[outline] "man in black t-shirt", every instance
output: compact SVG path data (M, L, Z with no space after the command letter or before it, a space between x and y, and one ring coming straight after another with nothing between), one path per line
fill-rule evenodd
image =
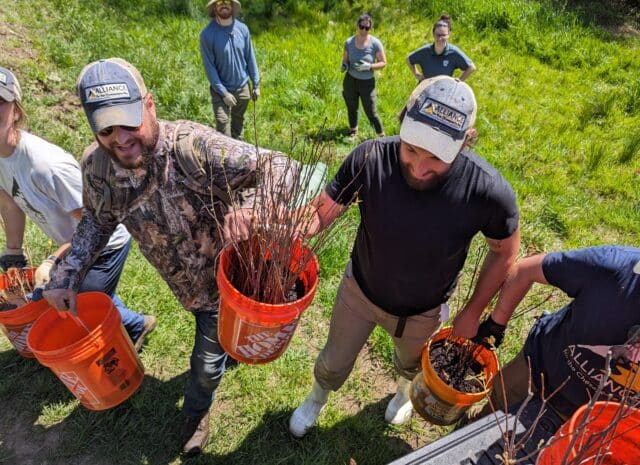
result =
M478 232L482 232L490 248L473 294L456 318L456 332L469 338L476 334L481 314L502 283L519 250L518 210L515 196L508 182L491 166L465 146L476 116L476 101L472 90L467 84L445 75L421 82L411 95L402 116L400 136L367 141L355 149L346 159L329 185L312 203L316 211L319 230L331 223L356 199L362 217L351 257L336 296L328 339L315 364L315 381L311 393L292 415L288 428L295 437L302 437L313 426L331 390L338 390L351 371L357 356L377 323L393 336L395 368L399 375L398 388L385 413L386 422L402 424L410 418L412 409L408 393L411 380L419 370L421 348L439 326L441 308L454 290L458 275L464 264L471 240Z

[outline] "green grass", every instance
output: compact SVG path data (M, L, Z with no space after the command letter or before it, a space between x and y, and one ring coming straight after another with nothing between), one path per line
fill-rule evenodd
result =
M461 47L475 62L479 70L469 79L479 102L477 151L505 175L519 195L524 253L607 243L639 244L640 234L640 83L639 38L613 34L627 18L614 6L604 10L597 2L436 0L348 2L331 1L255 0L244 5L263 79L262 98L250 110L260 145L287 151L293 137L310 136L334 145L333 171L353 146L344 137L347 125L339 68L342 43L352 33L356 16L366 8L376 19L374 34L383 40L389 63L378 75L379 109L387 134L398 133L397 115L415 83L405 64L406 54L427 41L431 24L443 10L455 18L451 42ZM98 1L70 0L9 0L0 4L0 63L14 69L22 82L30 130L79 156L92 137L72 89L79 71L88 61L111 56L121 56L139 67L164 119L190 119L213 125L208 86L199 58L198 35L207 20L202 11L203 0ZM344 464L352 457L359 464L384 464L446 433L416 418L405 427L388 427L381 418L393 390L390 339L377 329L367 345L368 357L361 359L344 387L332 398L317 427L303 441L292 440L285 428L289 416L309 390L313 363L326 338L332 300L351 247L359 215L351 210L342 232L321 257L321 285L314 304L306 313L286 355L273 363L261 367L239 366L225 375L215 403L212 440L203 456L189 463ZM0 463L168 464L181 462L174 442L193 336L193 318L181 308L160 277L133 247L118 292L133 309L158 315L159 325L142 354L147 376L141 390L123 405L106 412L91 412L80 406L48 370L18 356L4 337L0 341ZM518 351L531 324L531 315L513 321L499 356L505 362ZM25 240L34 263L45 257L55 246L30 225ZM361 113L361 138L375 135ZM558 296L540 308L558 308L565 298ZM533 305L545 292L534 291L524 306ZM470 272L467 268L461 279L463 296ZM461 298L452 298L452 310L459 308ZM254 137L250 122L247 138Z

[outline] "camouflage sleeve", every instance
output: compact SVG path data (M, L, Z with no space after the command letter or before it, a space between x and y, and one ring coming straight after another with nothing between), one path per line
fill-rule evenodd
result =
M51 279L46 289L58 289L62 288L78 290L87 273L107 243L117 224L100 224L91 210L84 207L82 218L72 238L71 248L52 274Z
M194 130L193 145L194 151L206 170L211 182L228 194L239 208L250 208L259 203L275 207L284 203L289 204L295 189L300 170L300 164L283 153L266 149L227 137L210 129L204 128Z
M114 215L102 208L104 191L99 186L104 184L104 180L91 174L92 167L91 158L85 156L82 161L83 183L83 200L84 204L82 218L77 227L72 238L71 248L52 274L51 279L46 289L58 289L62 288L77 290L80 286L89 270L101 252L107 244L119 221Z

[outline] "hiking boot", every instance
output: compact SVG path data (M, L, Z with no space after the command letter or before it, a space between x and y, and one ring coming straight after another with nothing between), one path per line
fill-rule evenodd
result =
M208 442L210 432L209 427L210 413L208 410L207 413L201 416L191 417L184 417L184 421L182 427L180 435L181 443L183 447L182 452L185 456L194 456L200 454L203 450Z
M330 391L323 389L315 380L311 392L299 407L295 410L290 419L289 424L289 430L292 435L297 438L301 438L305 436L309 429L314 426L321 411L327 402Z
M398 381L397 391L395 395L389 403L385 412L385 421L390 424L399 425L406 423L411 418L413 407L410 398L410 393L411 381L401 377Z
M140 335L134 343L134 348L136 352L140 352L145 341L147 335L153 331L156 327L157 321L155 317L151 315L144 315L143 318L144 318L143 329Z

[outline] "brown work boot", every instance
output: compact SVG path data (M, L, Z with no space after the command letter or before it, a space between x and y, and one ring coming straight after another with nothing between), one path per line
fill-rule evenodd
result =
M209 426L210 412L208 412L203 416L189 417L185 417L181 432L181 439L183 446L183 450L182 451L185 456L194 456L200 454L207 444L209 437Z
M136 352L140 352L145 341L147 335L153 331L156 327L157 321L155 317L151 315L144 315L143 317L144 319L143 330L140 335L134 343L134 348Z

